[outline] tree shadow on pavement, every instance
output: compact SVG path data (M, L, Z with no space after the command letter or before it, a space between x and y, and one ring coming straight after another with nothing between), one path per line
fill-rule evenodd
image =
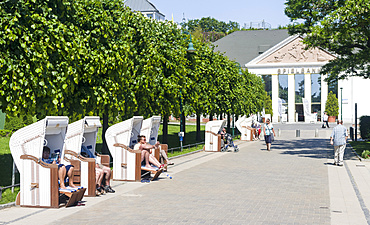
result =
M282 154L289 155L297 155L300 157L308 157L313 158L322 159L330 157L330 152L329 150L333 147L329 143L328 139L315 138L317 139L306 139L284 140L275 140L272 145L272 151L278 151Z

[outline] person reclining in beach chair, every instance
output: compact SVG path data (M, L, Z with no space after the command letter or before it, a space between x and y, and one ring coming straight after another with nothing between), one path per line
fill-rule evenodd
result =
M60 159L59 155L55 158L50 158L50 148L46 146L43 147L42 161L49 164L57 164L58 166L58 176L60 184L60 189L67 189L65 185L65 180L68 176L69 180L69 186L73 188L77 188L73 183L73 169L74 169L72 165L69 165L65 166L64 164L60 164Z
M139 135L138 138L138 143L134 146L134 150L141 150L142 154L141 155L141 160L142 166L150 170L158 170L150 165L152 164L158 168L159 169L163 169L164 165L164 164L161 165L157 159L151 154L152 149L158 148L159 147L159 143L158 141L155 145L151 145L147 143L146 142L146 137L143 135Z
M81 155L86 158L94 158L96 161L96 165L95 169L96 175L96 194L99 195L105 193L115 193L115 190L112 189L110 185L111 173L111 169L108 167L98 162L96 157L86 146L82 146L81 149ZM101 184L103 183L103 178L105 178L105 185Z

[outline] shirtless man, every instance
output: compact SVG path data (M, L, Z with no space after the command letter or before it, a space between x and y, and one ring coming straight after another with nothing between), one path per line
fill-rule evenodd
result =
M141 162L143 163L144 159L145 161L145 167L149 169L156 170L149 164L151 163L157 167L159 168L163 168L164 166L165 165L161 165L157 159L151 154L151 150L159 147L159 143L158 141L155 145L151 145L147 143L146 142L146 137L143 135L139 135L138 138L138 145L137 143L134 147L134 150L141 150L142 154L141 155Z

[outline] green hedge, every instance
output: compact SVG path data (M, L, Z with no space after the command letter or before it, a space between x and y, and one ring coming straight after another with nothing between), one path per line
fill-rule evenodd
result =
M362 139L370 139L370 116L364 116L360 117L360 132Z
M25 115L27 116L19 117L12 117L6 116L6 120L4 128L6 130L10 130L15 131L28 125L33 123L33 117L31 116Z
M12 135L13 131L9 130L0 130L0 137L10 137Z

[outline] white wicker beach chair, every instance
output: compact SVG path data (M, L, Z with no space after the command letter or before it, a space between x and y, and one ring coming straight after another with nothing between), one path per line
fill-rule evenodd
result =
M253 134L251 129L252 122L254 118L252 117L248 117L248 118L245 116L241 116L235 123L235 124L237 128L241 134L240 140L245 141L252 141L253 139Z
M144 120L140 131L140 135L144 135L145 136L148 143L152 145L155 145L157 141L160 124L161 118L160 116L153 116L149 118ZM152 155L154 155L159 161L159 153L160 155L159 149L154 150L156 151L152 151Z
M63 154L63 149L65 136L68 123L68 117L46 117L44 119L20 129L11 136L9 144L12 156L19 171L20 175L20 191L17 197L16 204L23 206L38 207L50 207L55 208L59 207L59 193L65 193L71 200L66 204L68 206L81 199L85 189L79 191L73 190L69 190L59 191L58 176L58 166L54 164L49 164L45 163L41 160L43 151L43 147L47 145L51 149L51 153L59 153Z
M204 150L206 151L217 152L221 151L221 136L219 133L225 125L226 124L226 120L217 120L213 121L210 121L206 123L205 132L205 145Z
M141 116L135 116L132 118L116 124L108 128L105 135L107 144L110 152L113 158L113 180L136 181L141 181L141 150L133 150L134 145L137 143L137 137L140 133L141 127L142 127L143 117Z
M68 125L68 129L66 135L64 149L62 158L66 164L71 164L75 166L75 171L74 182L86 188L85 196L91 197L92 196L96 196L95 188L96 190L95 179L95 165L96 161L101 164L101 158L98 156L97 160L90 158L86 158L80 155L82 145L88 147L90 151L94 154L95 152L98 129L101 128L100 117L96 116L87 116L80 120ZM109 156L103 156L108 158L109 163Z

